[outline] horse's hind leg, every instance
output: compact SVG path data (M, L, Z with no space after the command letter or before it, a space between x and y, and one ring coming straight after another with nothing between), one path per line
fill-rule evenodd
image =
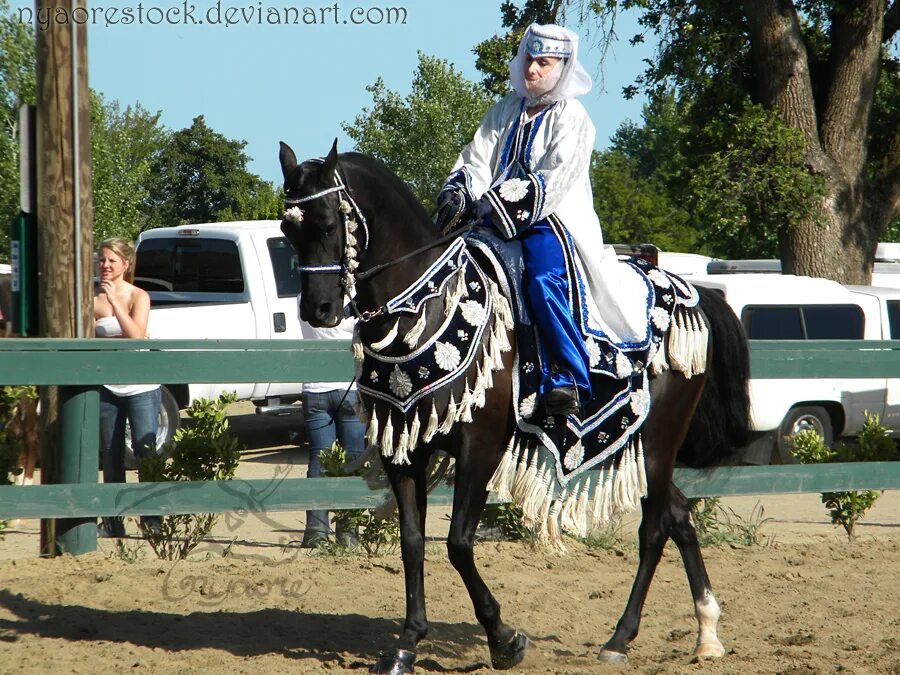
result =
M642 500L642 518L639 530L639 564L626 607L617 624L613 635L600 652L599 659L605 662L625 662L628 644L638 635L642 609L657 566L676 519L671 507L671 483L676 455L685 438L690 420L705 382L705 377L701 376L686 380L680 375L668 371L651 381L652 406L650 414L642 430L645 452L645 462L648 490L647 496Z
M427 634L428 626L425 606L424 583L424 539L427 500L425 475L428 462L428 453L422 450L413 454L412 465L395 465L386 461L385 468L397 500L401 540L401 551L404 567L406 599L406 619L396 649L382 652L369 672L396 675L413 671L417 644Z
M500 606L487 587L476 568L473 549L476 530L487 499L487 485L498 465L501 454L492 452L488 448L497 447L497 443L477 443L478 449L472 450L473 443L467 442L456 463L456 475L452 518L447 543L449 559L461 577L469 593L477 619L486 631L494 669L508 669L518 664L524 657L528 642L526 637L504 623L501 618Z
M671 536L678 547L682 557L694 602L696 615L698 622L698 636L694 655L701 658L716 658L724 655L725 650L717 636L717 625L720 614L720 608L713 594L693 524L690 517L690 509L687 499L673 484L671 488L670 509L672 515Z

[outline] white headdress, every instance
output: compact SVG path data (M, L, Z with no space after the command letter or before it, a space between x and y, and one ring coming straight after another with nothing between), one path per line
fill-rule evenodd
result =
M554 24L543 25L533 24L529 26L520 42L516 57L509 64L510 78L513 88L520 97L527 99L528 105L542 105L565 99L578 97L590 91L592 87L592 79L577 60L578 38L577 34L570 30ZM535 97L526 87L525 73L527 54L533 58L544 56L564 58L564 65L555 86L545 93Z

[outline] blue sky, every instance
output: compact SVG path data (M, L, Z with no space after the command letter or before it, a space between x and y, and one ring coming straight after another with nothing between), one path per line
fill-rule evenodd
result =
M336 136L342 149L349 150L353 146L341 129L341 122L350 121L372 100L364 88L381 76L388 87L404 95L408 92L419 51L451 61L468 79L479 79L472 47L481 40L501 31L499 1L489 0L341 0L335 25L334 2L286 3L280 0L218 0L195 0L194 20L219 19L219 24L186 25L182 13L170 15L174 24L122 25L126 5L136 17L139 1L146 21L160 21L160 9L183 12L184 2L158 0L156 6L142 0L90 2L88 7L99 10L88 34L89 86L126 106L138 102L151 111L162 111L162 122L172 130L187 127L195 116L203 114L211 127L230 138L246 140L251 169L266 180L281 182L277 158L278 140L286 140L302 158L324 154ZM641 59L650 55L651 46L631 47L626 41L637 29L632 17L619 18L619 41L607 56L604 88L597 86L583 98L597 129L597 148L607 147L609 137L624 119L639 120L643 99L624 101L620 90L642 71ZM259 12L287 6L300 7L300 16L318 23L307 25L259 25ZM599 75L600 51L583 42L580 58L588 72ZM406 9L406 25L376 23L390 7ZM35 6L28 0L11 0L13 10ZM353 25L366 17L354 8L368 11L373 23ZM233 26L223 26L230 7ZM573 24L569 26L584 35L585 31Z

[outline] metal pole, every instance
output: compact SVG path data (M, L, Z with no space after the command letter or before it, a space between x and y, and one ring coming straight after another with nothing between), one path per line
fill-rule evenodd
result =
M79 131L79 87L77 25L73 18L78 0L71 0L70 5L69 19L71 40L71 103L70 118L72 138L73 214L73 231L74 276L75 338L84 338L84 328L82 324L82 290L81 235L80 168Z

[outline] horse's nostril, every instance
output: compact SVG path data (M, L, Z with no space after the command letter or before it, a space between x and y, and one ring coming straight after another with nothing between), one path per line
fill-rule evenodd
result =
M331 302L323 302L318 306L317 313L318 318L322 319L329 318L331 315L333 310L333 306Z

